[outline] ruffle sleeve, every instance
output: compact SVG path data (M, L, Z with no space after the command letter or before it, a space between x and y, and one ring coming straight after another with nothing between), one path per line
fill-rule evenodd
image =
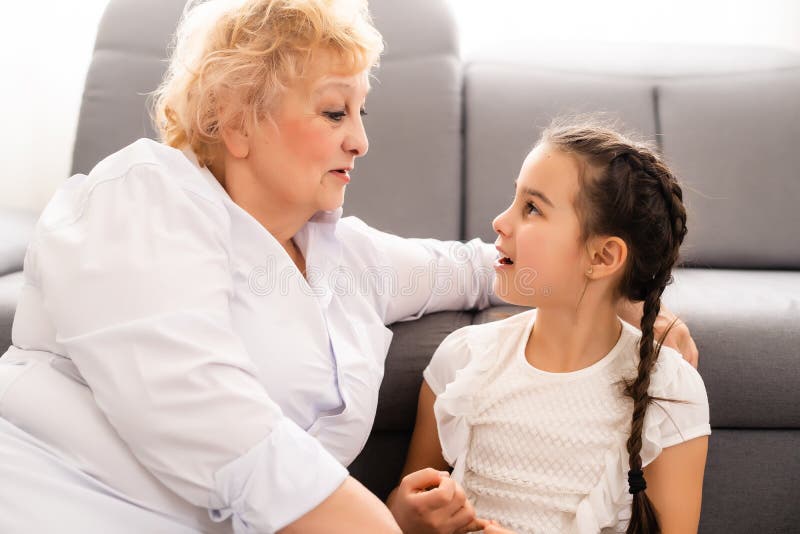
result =
M454 469L453 476L454 480L461 480L470 437L468 418L475 408L476 396L484 390L483 386L491 368L513 352L507 349L515 345L522 330L521 326L530 320L531 310L500 322L465 327L448 336L438 348L423 375L426 381L437 396L434 409L443 457Z

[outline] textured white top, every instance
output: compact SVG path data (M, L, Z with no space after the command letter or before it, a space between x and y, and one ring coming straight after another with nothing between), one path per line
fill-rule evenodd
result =
M384 325L438 310L488 306L494 248L476 241L467 244L405 239L375 230L354 217L340 218L341 210L317 213L294 237L307 262L305 279L274 237L231 199L209 171L198 166L193 154L141 139L100 162L88 176L77 175L66 181L42 214L26 255L25 280L13 328L13 346L0 361L0 415L71 459L81 470L123 493L139 505L198 522L198 529L209 530L209 515L241 532L274 532L313 508L339 486L371 431L391 333ZM449 282L458 276L470 283L457 289Z
M618 342L604 358L589 367L570 373L548 373L532 367L525 358L524 348L535 319L535 310L495 323L463 328L445 339L425 372L425 379L437 395L435 409L445 458L457 467L453 475L462 483L479 516L494 520L520 533L623 532L630 514L630 496L627 492L628 456L624 446L630 431L632 401L622 394L621 378L634 376L641 333L625 322ZM650 394L688 403L655 402L647 411L643 436L642 465L647 465L666 447L710 433L707 398L700 375L674 350L663 348L652 375Z

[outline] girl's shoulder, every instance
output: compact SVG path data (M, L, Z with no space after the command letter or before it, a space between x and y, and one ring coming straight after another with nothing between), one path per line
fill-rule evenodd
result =
M535 318L536 310L530 310L492 322L465 326L450 333L440 344L423 374L427 383L436 394L441 393L449 383L453 381L457 372L467 366L485 368L496 362L516 347L526 329Z
M662 346L650 375L650 383L649 392L652 397L657 397L675 399L682 399L707 403L705 388L702 378L697 370L689 363L683 357L678 351L668 346ZM628 378L632 378L635 374L639 359L639 345L641 338L641 332L629 324L623 322L623 330L631 341L628 346L629 350L628 357L625 363Z
M645 465L657 457L662 449L711 433L708 398L703 380L698 371L684 359L680 353L671 347L662 346L650 375L650 384L648 392L653 401L648 408L645 419L642 456ZM631 350L626 366L626 378L630 379L634 376L639 359L638 348L642 333L627 324L628 331L633 333L636 342L631 344Z

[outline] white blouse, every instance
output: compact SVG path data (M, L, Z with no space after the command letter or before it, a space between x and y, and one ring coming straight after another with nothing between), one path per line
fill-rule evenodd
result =
M524 350L537 314L531 310L502 321L460 329L443 341L423 375L437 397L434 407L444 458L455 466L454 479L461 482L479 517L494 520L520 534L625 532L632 502L627 490L628 453L625 446L630 432L632 401L623 394L621 379L635 378L641 332L625 322L619 340L605 357L585 369L566 373L544 372L528 364ZM708 403L703 382L698 372L675 351L663 346L651 375L650 395L679 402L655 400L645 415L641 455L643 467L653 461L663 449L710 433Z
M384 363L392 335L384 325L441 310L487 307L496 251L476 240L466 244L402 238L377 231L355 217L340 218L341 211L316 214L294 238L307 261L306 279L274 237L233 201L207 169L199 167L193 155L143 138L99 163L89 175L70 178L43 211L25 260L25 284L13 326L13 345L2 359L15 376L0 377L0 415L75 461L86 472L126 494L135 502L171 513L198 516L180 503L209 510L215 522L232 516L234 532L275 532L316 506L343 482L347 466L361 451L373 424Z

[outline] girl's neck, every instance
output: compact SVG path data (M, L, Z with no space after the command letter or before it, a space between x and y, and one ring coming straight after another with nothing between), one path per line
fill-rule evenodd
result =
M558 373L573 372L590 366L605 357L616 344L621 334L622 325L616 313L616 306L612 301L589 304L585 302L578 309L550 308L540 308L537 312L535 324L527 342L525 352L526 358L531 365L543 371Z

